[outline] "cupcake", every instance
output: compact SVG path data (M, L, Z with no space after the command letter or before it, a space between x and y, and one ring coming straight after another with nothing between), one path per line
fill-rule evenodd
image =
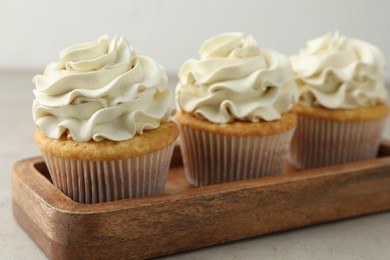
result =
M54 185L73 200L80 203L98 203L162 193L164 189L175 141L179 134L179 129L171 119L174 112L173 97L167 86L167 76L163 68L150 58L135 53L129 43L123 38L103 36L97 40L76 45L60 52L60 60L47 66L43 74L33 77L35 99L33 103L33 118L38 129L35 134L35 139L42 153Z
M387 104L387 93L384 81L385 60L380 50L376 47L366 42L340 35L336 32L328 34L319 38L309 41L304 49L290 59L294 70L294 77L300 92L300 100L294 109L298 115L298 126L291 145L290 160L299 169L314 168L363 160L372 159L376 157L382 133L389 110Z
M292 71L288 58L276 52L258 47L256 42L252 36L244 37L243 33L226 33L214 37L206 41L200 48L200 60L191 59L185 62L179 72L179 82L176 89L176 101L179 112L175 116L181 132L180 142L186 177L192 185L201 186L234 181L282 174L284 170L284 162L288 153L289 146L297 121L296 115L290 111L298 96L298 92L293 79Z

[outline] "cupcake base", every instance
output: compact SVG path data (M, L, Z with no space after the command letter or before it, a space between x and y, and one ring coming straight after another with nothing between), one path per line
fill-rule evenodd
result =
M247 123L241 122L234 125L218 125L208 122L204 122L194 125L200 120L188 114L181 113L176 116L181 133L180 142L181 147L185 173L189 182L195 186L204 186L221 183L262 177L282 174L284 171L285 160L288 153L290 142L294 132L297 117L293 114L286 115L284 119L279 122L253 123ZM239 133L242 135L231 135L234 133ZM218 133L223 131L228 134ZM207 130L207 124L211 124Z
M183 138L181 141L182 153L185 169L185 173L190 183L195 186L203 186L221 183L283 174L284 170L284 164L288 150L289 144L293 134L294 128L282 134L271 136L263 136L259 137L253 136L229 136L210 133L195 130L185 127L180 127Z
M369 108L360 108L356 110L344 110L334 111L322 108L305 107L299 104L296 109L298 113L298 125L291 144L289 159L294 166L298 169L304 169L317 168L326 166L376 158L381 139L381 135L386 121L387 107L382 105Z
M43 153L43 157L49 170L54 185L58 188L65 194L76 202L89 204L92 203L100 203L117 200L128 199L162 193L164 190L165 186L174 145L174 143L158 151L142 156L119 160L105 161L77 160L66 158L56 157L49 154Z
M59 140L46 137L39 129L35 135L35 139L42 153L55 186L75 201L81 203L97 203L145 196L162 193L165 186L171 158L175 143L180 131L174 122L167 122L162 124L156 129L147 131L128 140L118 142L107 140L99 142L90 141L83 143L74 141L63 136Z

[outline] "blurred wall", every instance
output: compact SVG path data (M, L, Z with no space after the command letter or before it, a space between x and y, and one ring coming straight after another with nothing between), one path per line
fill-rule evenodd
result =
M132 44L137 52L145 54L153 58L163 65L169 73L176 73L182 63L189 57L197 57L199 47L204 40L220 32L240 31L252 34L261 46L279 51L287 55L294 54L310 39L337 29L343 34L363 39L381 47L390 64L390 0L328 0L324 1L310 0L271 0L267 1L233 0L115 0L108 1L84 0L51 1L47 0L26 1L16 0L0 0L0 69L26 69L42 71L47 63L58 60L58 52L64 48L77 43L92 40L104 34L125 36ZM389 68L386 77L390 78Z

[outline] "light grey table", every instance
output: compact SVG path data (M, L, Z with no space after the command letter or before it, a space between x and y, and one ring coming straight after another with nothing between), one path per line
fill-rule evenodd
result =
M325 224L254 238L165 257L167 259L328 259L390 259L390 212L377 214ZM40 154L33 140L33 135L35 128L32 118L31 107L33 96L32 91L34 87L31 81L34 72L9 72L0 72L0 118L1 124L0 131L0 163L2 171L0 185L0 259L46 259L45 255L27 234L21 229L13 218L11 204L11 168L15 161L29 157L36 156ZM384 136L390 139L390 121L388 120Z

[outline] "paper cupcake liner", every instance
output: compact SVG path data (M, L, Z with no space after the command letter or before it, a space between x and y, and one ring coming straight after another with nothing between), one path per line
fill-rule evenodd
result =
M385 123L385 119L377 120L349 122L343 122L299 116L297 128L291 144L291 148L289 158L292 163L296 168L301 169L317 168L326 166L376 158L381 139L381 135Z
M81 203L99 203L117 200L126 199L162 193L164 190L174 146L174 143L158 151L145 155L121 160L103 161L78 160L56 157L43 152L43 157L49 170L54 185L69 197L75 201Z
M289 150L289 146L294 130L292 129L279 135L265 136L230 136L210 133L203 131L196 130L180 125L181 131L180 141L185 173L187 178L192 185L197 186L204 186L214 184L234 181L282 174L284 170L284 163Z

